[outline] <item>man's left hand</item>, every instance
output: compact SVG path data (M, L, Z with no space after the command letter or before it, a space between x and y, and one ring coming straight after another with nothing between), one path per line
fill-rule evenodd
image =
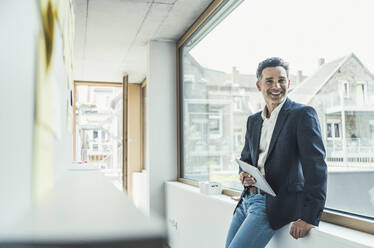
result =
M305 236L309 233L310 229L314 227L314 226L300 219L296 220L298 221L293 222L290 229L290 233L292 237L296 239L301 238Z

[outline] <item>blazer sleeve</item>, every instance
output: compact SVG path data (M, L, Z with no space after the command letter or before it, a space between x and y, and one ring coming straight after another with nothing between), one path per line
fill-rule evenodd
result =
M303 171L304 181L304 191L305 195L301 215L301 219L313 225L318 226L324 207L326 199L327 177L327 166L325 162L325 150L322 139L319 121L316 111L311 107L306 107L301 114L302 116L299 121L297 129L297 140L300 159Z
M242 151L241 154L240 160L250 164L252 164L252 160L249 147L249 143L250 125L250 117L248 117L247 121L246 130L245 139L245 143ZM239 173L243 171L242 170L239 166Z

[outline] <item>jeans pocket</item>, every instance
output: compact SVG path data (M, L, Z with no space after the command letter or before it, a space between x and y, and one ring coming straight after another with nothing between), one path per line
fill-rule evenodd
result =
M265 196L263 195L258 194L254 194L249 203L249 208L248 206L247 214L252 214L261 215L266 214L266 203Z

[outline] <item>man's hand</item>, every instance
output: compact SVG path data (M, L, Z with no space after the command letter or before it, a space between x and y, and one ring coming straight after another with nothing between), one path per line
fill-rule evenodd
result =
M250 175L249 173L245 172L241 172L240 175L240 181L242 182L243 186L249 186L255 183L256 182L255 178Z
M231 199L238 202L240 199L240 195L239 197L237 196L232 196Z
M314 227L314 226L300 219L296 220L298 221L293 222L290 229L290 233L292 237L296 239L301 238L305 236L309 233L310 229Z

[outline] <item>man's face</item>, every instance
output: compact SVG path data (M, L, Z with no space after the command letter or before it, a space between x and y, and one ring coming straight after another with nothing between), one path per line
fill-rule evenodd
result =
M287 76L286 70L280 66L275 67L268 67L263 70L261 80L256 83L258 90L262 92L264 98L267 105L271 104L276 106L280 104L284 100L287 95L290 82Z

